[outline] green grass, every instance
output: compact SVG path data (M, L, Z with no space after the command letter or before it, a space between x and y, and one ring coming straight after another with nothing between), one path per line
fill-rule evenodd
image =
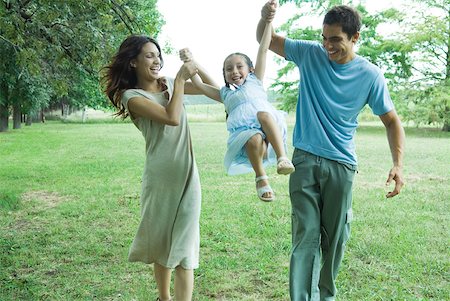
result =
M131 123L66 124L57 122L47 122L0 134L0 300L156 300L157 293L149 266L127 262L127 253L139 221L140 180L144 161L144 140ZM401 195L393 199L385 199L385 182L391 161L384 130L378 126L363 126L357 131L357 148L360 164L354 188L354 221L352 225L352 234L338 279L339 300L449 300L449 241L449 170L450 134L430 129L407 129L405 172L406 185ZM227 135L224 122L191 122L197 117L190 115L190 125L202 184L201 249L200 268L195 271L195 300L288 300L288 274L290 243L290 204L288 194L288 177L276 175L274 168L268 170L278 201L267 204L258 200L255 193L253 175L225 176L222 161L226 146Z

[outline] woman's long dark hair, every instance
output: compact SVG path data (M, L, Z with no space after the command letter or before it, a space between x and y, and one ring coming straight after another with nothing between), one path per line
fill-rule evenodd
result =
M137 79L135 71L131 66L131 61L139 55L144 45L150 42L156 46L159 52L159 58L161 62L161 69L163 65L163 60L160 46L156 40L150 37L142 35L132 35L125 39L120 46L118 51L109 65L104 67L105 71L102 79L102 83L105 88L104 92L118 111L114 114L125 119L128 115L121 101L122 95L125 90L135 88L137 84Z

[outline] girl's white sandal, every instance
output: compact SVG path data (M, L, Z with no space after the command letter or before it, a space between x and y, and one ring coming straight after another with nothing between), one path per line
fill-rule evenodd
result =
M295 171L295 168L291 161L286 157L279 157L277 161L277 173L279 174L286 175L290 174Z
M265 202L270 202L274 200L275 198L274 192L273 191L270 185L264 185L266 186L258 187L256 188L259 199ZM269 179L270 178L266 175L264 175L262 176L256 177L255 180L256 183L260 182L260 181ZM263 195L268 192L272 194L272 196L270 197L264 197Z

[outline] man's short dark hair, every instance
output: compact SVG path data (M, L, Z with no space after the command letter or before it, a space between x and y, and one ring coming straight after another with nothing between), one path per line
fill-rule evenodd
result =
M336 24L341 26L344 33L346 33L349 39L360 30L361 26L361 18L359 12L355 9L349 6L343 5L338 5L340 6L335 6L328 11L324 18L323 24L332 25Z

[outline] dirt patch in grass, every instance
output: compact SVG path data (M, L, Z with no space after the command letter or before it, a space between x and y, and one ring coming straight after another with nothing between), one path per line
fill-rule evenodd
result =
M24 202L28 202L32 201L36 202L35 210L36 209L48 209L53 208L57 206L62 202L67 201L66 197L62 196L55 192L43 191L30 191L28 192L27 192L22 195L22 199Z
M57 207L60 204L68 200L68 198L55 192L41 190L39 191L29 191L22 194L20 198L22 203L21 210L8 213L13 217L13 221L9 224L8 229L21 232L32 229L37 232L46 222L40 218L40 212Z
M409 174L405 176L406 181L409 183L414 183L428 181L442 182L446 182L449 180L445 177L441 176L437 176L429 174Z

